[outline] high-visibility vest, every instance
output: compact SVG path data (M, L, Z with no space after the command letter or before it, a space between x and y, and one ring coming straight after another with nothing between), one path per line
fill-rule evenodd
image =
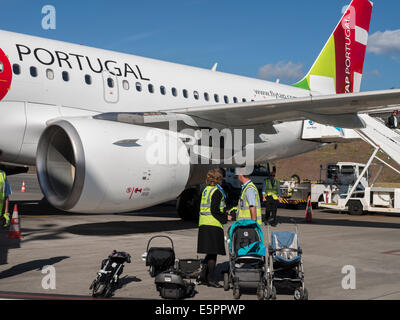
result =
M252 189L256 192L256 202L257 221L261 226L262 222L261 205L261 204L259 195L258 190L254 184L253 182L249 182L246 186L242 191L239 201L238 208L238 215L237 220L240 220L251 219L251 213L249 204L246 195L246 191L251 188Z
M266 188L266 196L272 196L274 200L277 200L278 198L278 191L279 181L275 179L274 180L274 184L272 184L272 182L268 177L265 182Z
M203 190L202 194L200 206L199 225L199 227L203 225L214 226L219 227L223 229L224 228L222 224L216 219L214 217L212 214L211 209L211 202L213 194L219 189L218 186L208 186ZM220 205L220 212L223 213L225 208L225 199L224 196L221 200Z
M1 215L3 211L3 207L5 198L5 193L6 183L5 185L6 176L4 172L2 171L0 171L0 215Z

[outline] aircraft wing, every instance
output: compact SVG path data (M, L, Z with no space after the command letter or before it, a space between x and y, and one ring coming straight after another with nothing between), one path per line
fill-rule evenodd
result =
M316 96L311 96L303 98L283 99L261 101L236 104L229 104L213 106L195 107L170 110L164 110L168 113L172 113L183 114L197 119L227 127L249 127L263 125L277 121L312 120L321 124L346 128L361 128L365 127L364 123L357 115L357 113L366 113L378 110L393 109L393 105L400 104L400 90L395 90L375 91L356 93Z

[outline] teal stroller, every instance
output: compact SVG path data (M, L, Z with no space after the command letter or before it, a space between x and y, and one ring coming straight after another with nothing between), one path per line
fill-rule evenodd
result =
M265 280L266 248L263 242L263 236L262 229L256 221L250 220L242 220L234 222L229 231L229 272L224 274L224 290L228 291L232 286L234 299L239 299L243 291L252 291L257 292L258 299L263 299L265 290Z

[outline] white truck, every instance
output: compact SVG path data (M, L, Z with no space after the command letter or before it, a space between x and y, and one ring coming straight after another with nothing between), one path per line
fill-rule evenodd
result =
M400 135L395 131L389 129L382 124L366 116L362 119L366 122L366 128L358 130L360 137L374 147L374 151L366 165L358 173L358 177L356 181L348 186L347 190L327 190L326 196L322 202L319 202L319 206L323 208L327 208L339 211L347 211L352 215L361 215L369 212L400 213L400 188L386 187L376 187L374 186L385 164L400 175L400 171L395 168L377 156L378 151L383 151L400 165ZM373 164L373 160L378 160L380 167L374 178L370 184L365 184L364 177L369 178L369 167Z
M321 167L321 172L326 171L325 180L320 183L311 184L311 201L314 207L318 207L318 203L325 202L323 203L335 201L337 196L348 192L349 186L353 186L359 177L361 178L359 184L364 188L368 187L368 183L370 175L370 170L367 170L364 176L360 176L365 167L367 166L364 164L352 162L335 162L333 163L328 163L325 169Z
M310 196L313 207L317 208L319 202L324 202L327 194L335 190L340 190L340 193L347 192L349 185L352 185L357 179L362 171L365 167L365 164L350 162L335 162L326 164L326 168L320 167L320 178L318 182L314 183L308 180L300 181L299 176L295 175L292 176L291 180L281 181L280 182L281 195L279 199L280 203L286 205L298 206L307 202L309 196ZM367 172L366 176L361 179L361 183L364 187L368 186L369 172ZM325 179L322 181L322 172L326 170Z
M400 188L386 187L374 187L375 184L382 170L383 165L387 165L395 171L400 174L400 172L378 157L376 155L380 148L377 146L370 159L366 165L359 166L357 177L355 181L347 185L343 185L343 188L334 187L325 189L323 198L319 203L319 207L340 211L346 211L351 215L361 215L370 212L380 212L389 213L391 212L400 213ZM372 182L369 185L369 169L374 159L380 160L379 169Z

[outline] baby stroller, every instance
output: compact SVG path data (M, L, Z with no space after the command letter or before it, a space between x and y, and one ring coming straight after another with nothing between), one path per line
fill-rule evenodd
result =
M224 274L224 290L228 291L232 285L233 291L233 295L235 299L239 299L243 290L248 291L256 291L258 299L264 299L265 283L265 263L266 249L263 243L263 238L262 229L256 221L250 220L241 220L235 222L231 227L229 231L229 263L230 265L229 272Z
M308 292L304 285L304 276L302 256L302 250L299 246L298 239L298 228L295 224L296 232L294 233L286 231L272 232L270 240L271 241L268 250L267 285L265 295L266 299L275 299L277 290L283 292L288 292L294 295L295 300L308 300ZM269 238L270 231L268 226L267 230Z
M92 290L92 296L95 297L101 296L106 297L110 297L113 291L118 284L119 278L123 271L124 265L125 262L130 263L131 261L131 257L129 253L123 252L119 252L115 250L108 256L108 259L104 259L101 264L101 269L98 271L96 279L92 283L89 289Z

